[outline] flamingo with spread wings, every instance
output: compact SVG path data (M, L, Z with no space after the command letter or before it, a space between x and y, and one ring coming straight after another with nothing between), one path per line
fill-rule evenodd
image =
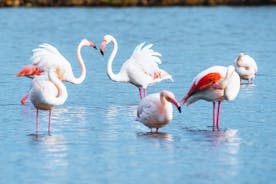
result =
M242 81L242 79L243 79L248 81L248 85L254 79L257 73L258 68L257 67L256 61L250 56L243 53L240 53L237 57L234 62L234 64L236 71L239 75Z
M240 89L240 77L235 71L234 67L232 65L227 67L221 66L214 66L207 69L198 74L193 80L192 85L182 101L184 104L189 105L199 100L204 100L213 102L213 132L215 129L220 130L220 120L221 102L224 100L234 100L238 94ZM218 103L217 113L216 111L216 102Z
M56 73L59 79L64 81L73 83L74 84L81 84L84 80L86 76L86 68L83 60L81 54L81 48L85 46L88 47L88 46L92 47L96 49L96 45L93 42L86 39L82 39L79 44L77 48L77 57L78 61L81 71L81 73L79 77L75 77L70 62L53 46L49 44L43 44L39 45L39 47L33 50L33 54L31 58L32 61L32 65L28 65L26 66L17 73L16 77L24 76L32 78L37 75L39 75L50 70L51 68L55 68ZM21 100L21 103L24 104L29 96L29 92L28 94L24 96Z
M179 112L181 112L181 108L180 103L176 100L174 95L173 93L169 91L164 90L159 93L157 93L151 94L143 98L140 102L137 108L137 114L136 121L140 121L141 122L152 130L152 128L156 128L156 133L158 133L158 129L165 126L166 125L172 120L173 116L173 111L172 104L174 104L177 108Z
M57 105L63 105L66 100L68 96L66 87L65 86L58 78L55 68L51 68L46 72L48 73L44 73L41 75L35 76L33 80L32 81L30 92L30 99L35 108L37 109L36 114L36 135L38 135L39 117L39 110L48 110L49 112L48 129L48 135L50 135L51 128L51 124L52 108Z
M144 46L144 43L137 46L131 56L122 66L119 73L115 74L112 69L112 64L118 50L118 45L116 40L113 36L109 35L105 35L101 44L100 49L102 56L106 47L110 42L113 43L113 49L111 54L108 60L107 69L107 74L110 79L117 82L127 82L132 84L139 88L139 94L141 99L146 96L146 91L148 86L152 85L165 79L173 80L170 74L169 75L166 71L159 68L158 64L162 64L160 58L161 54L151 49L153 45L151 44Z

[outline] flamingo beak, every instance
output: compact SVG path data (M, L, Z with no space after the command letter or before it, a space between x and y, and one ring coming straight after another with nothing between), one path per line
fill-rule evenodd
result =
M104 50L107 44L106 40L103 40L103 41L100 47L100 51L103 56L104 56Z
M95 44L96 43L90 42L90 45L88 46L92 47L97 50L97 48Z
M173 98L169 98L169 101L174 104L177 108L179 112L180 114L181 112L181 106L179 102L175 99Z
M178 106L177 108L179 112L180 114L181 112L181 106Z

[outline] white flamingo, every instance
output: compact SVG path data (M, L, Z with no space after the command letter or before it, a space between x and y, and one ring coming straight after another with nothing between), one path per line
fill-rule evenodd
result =
M189 90L185 97L181 100L184 104L189 105L199 100L204 100L213 102L213 132L215 129L220 130L220 116L221 102L224 100L234 100L238 94L240 89L240 77L235 71L234 67L232 65L227 67L221 66L214 66L207 69L201 72L195 77ZM218 103L217 116L216 113L216 101Z
M101 44L100 49L103 56L105 48L111 41L113 44L113 49L111 54L108 60L107 69L107 74L110 79L117 82L128 82L134 85L139 88L139 94L141 99L146 96L146 90L148 86L152 85L157 82L167 79L173 80L171 76L165 71L159 68L157 64L161 64L160 58L161 54L151 49L153 45L151 44L144 46L144 43L137 46L131 56L122 66L119 73L115 74L112 69L112 63L117 53L118 49L118 45L116 40L113 36L109 35L105 35ZM142 96L142 89L144 94Z
M175 98L173 93L169 91L164 90L159 93L157 93L151 94L143 98L140 102L137 109L137 114L136 121L140 121L141 122L152 130L152 128L156 128L156 133L158 133L158 129L165 126L166 125L172 120L173 116L173 111L172 104L174 104L181 113L181 108L180 104Z
M33 80L32 81L30 93L30 99L35 108L37 109L36 114L36 135L38 134L39 118L39 110L48 110L49 112L48 129L48 133L50 136L51 124L51 120L52 110L53 106L60 105L64 104L68 96L66 87L64 85L58 78L56 73L56 69L55 68L51 68L51 69L47 71L48 72L41 75L35 76Z
M234 62L235 69L238 74L239 74L240 78L248 81L248 85L254 79L257 73L258 67L257 69L257 65L254 59L250 56L243 53L240 53L237 57Z
M26 76L32 78L37 75L39 75L45 72L49 71L49 69L54 68L56 69L56 73L59 79L64 81L73 83L74 84L81 84L84 80L86 76L86 68L83 60L81 54L81 48L85 46L89 46L95 48L96 48L95 44L93 42L86 39L82 39L79 44L76 51L77 55L78 62L81 70L81 73L79 77L75 77L70 62L53 46L49 44L43 44L39 45L39 47L33 50L33 54L31 58L32 62L32 65L28 65L26 66L17 73L17 76ZM21 103L24 104L29 96L29 92L28 94L24 96L21 100Z

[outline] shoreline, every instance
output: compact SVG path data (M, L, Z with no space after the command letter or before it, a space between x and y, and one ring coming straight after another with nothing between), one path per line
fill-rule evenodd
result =
M155 7L178 6L257 6L272 5L276 5L276 0L66 0L9 0L0 0L0 7Z

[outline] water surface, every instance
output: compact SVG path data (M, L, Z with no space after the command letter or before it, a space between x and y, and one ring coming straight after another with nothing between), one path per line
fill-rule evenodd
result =
M13 8L0 10L1 39L0 46L1 87L0 104L1 108L0 117L1 121L0 136L0 183L93 183L227 183L272 183L276 180L275 139L275 109L276 105L275 90L275 70L276 27L275 23L276 7L239 7L191 8L173 7L171 8L56 8L45 8L37 9ZM41 112L40 117L41 122L38 140L35 136L35 111L29 100L26 106L20 105L20 100L26 93L30 84L30 79L14 77L20 68L30 62L31 50L44 42L55 45L71 63L75 72L80 74L75 54L76 45L83 38L91 39L99 46L104 34L111 34L118 39L119 51L114 63L114 71L119 71L121 65L131 54L136 45L142 42L153 43L156 50L162 53L162 68L168 71L174 77L174 82L165 81L149 88L148 93L158 92L163 89L171 90L179 100L185 95L194 76L203 69L213 65L231 65L238 53L245 52L256 59L259 69L254 85L242 85L240 92L235 101L222 103L222 111L221 124L223 131L213 133L210 126L212 122L211 104L203 101L194 104L187 108L183 106L183 111L181 115L174 108L174 119L168 126L164 127L158 135L149 133L149 129L134 120L139 99L137 90L133 85L111 82L106 75L106 62L112 47L107 48L105 57L101 56L98 51L88 48L82 50L88 73L85 82L78 86L67 83L69 97L65 104L53 110L52 135L47 136L47 112Z

